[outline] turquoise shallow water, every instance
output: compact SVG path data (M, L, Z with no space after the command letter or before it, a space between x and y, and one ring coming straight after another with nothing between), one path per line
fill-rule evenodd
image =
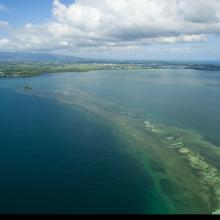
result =
M161 199L149 175L134 159L120 150L120 146L113 133L111 125L92 115L77 108L38 97L21 94L16 92L26 85L31 85L34 91L49 93L59 90L66 91L73 89L77 89L104 100L113 102L139 115L150 115L158 120L196 130L219 141L220 119L219 115L220 105L220 89L211 83L220 81L220 73L188 70L153 70L151 71L102 71L81 73L48 74L33 78L17 79L0 79L0 138L1 142L0 155L0 174L2 178L0 185L0 213L168 213L169 211Z

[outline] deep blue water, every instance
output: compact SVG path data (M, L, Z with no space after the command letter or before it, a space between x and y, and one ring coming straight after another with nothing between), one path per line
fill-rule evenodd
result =
M86 113L46 100L34 97L21 95L9 90L1 89L0 96L1 103L0 114L0 174L1 178L0 185L0 213L144 213L152 211L158 212L158 207L152 202L154 194L152 194L153 188L152 183L148 175L130 158L121 153L111 133L111 128Z
M147 71L103 71L84 73L47 74L34 78L16 79L0 79L0 174L1 178L0 185L0 213L162 213L168 212L157 193L155 189L149 174L142 170L137 161L122 152L113 134L111 125L94 116L75 107L57 103L49 99L17 93L16 90L21 89L26 85L31 85L34 91L50 92L56 90L78 89L105 100L110 101L140 114L148 114L172 124L177 124L204 133L220 141L220 89L215 86L210 86L210 82L220 82L220 73L188 70L151 70Z

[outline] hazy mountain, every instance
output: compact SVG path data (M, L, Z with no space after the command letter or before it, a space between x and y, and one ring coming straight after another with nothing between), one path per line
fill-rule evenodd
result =
M78 57L62 55L53 54L39 53L33 53L15 52L16 53L8 52L0 52L0 62L3 61L73 61L78 62L83 61L83 59Z

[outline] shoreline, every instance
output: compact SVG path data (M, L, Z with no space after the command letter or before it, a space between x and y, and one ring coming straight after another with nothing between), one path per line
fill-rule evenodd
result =
M57 61L51 62L46 62L0 62L0 78L21 78L34 77L49 73L82 72L86 72L102 70L134 70L132 71L139 70L178 70L182 69L186 70L205 71L209 71L216 72L220 71L220 64L197 64L187 63L189 64L174 63L170 62L170 63L156 62L150 63L142 62L132 63L114 63L109 62L105 63L94 62L90 63L81 63L55 62Z

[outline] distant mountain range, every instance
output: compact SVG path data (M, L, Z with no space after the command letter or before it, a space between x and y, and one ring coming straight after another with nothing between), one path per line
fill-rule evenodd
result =
M74 56L62 55L56 54L42 53L14 52L0 52L0 62L47 62L51 62L55 61L59 62L64 62L87 63L135 63L136 61L123 60L113 59L100 59L86 58L82 58Z
M53 54L41 53L34 53L16 52L0 52L0 62L14 61L15 62L24 61L28 62L26 61L66 61L79 62L85 60L83 59L78 57L62 55Z
M62 62L69 63L67 62L74 63L92 63L107 64L111 63L118 64L140 64L146 66L150 68L154 67L161 68L169 69L170 68L177 68L204 69L204 65L206 70L207 69L216 69L216 64L219 71L220 67L220 61L218 60L202 61L196 60L198 61L173 61L169 60L165 61L143 60L134 60L106 59L100 59L82 58L74 56L62 55L56 54L42 53L20 52L0 52L0 62Z
M85 63L98 63L102 64L107 63L126 63L124 64L131 63L136 63L136 61L125 60L113 59L100 59L86 58L82 58L74 56L62 55L56 54L42 53L38 53L18 52L0 52L0 62L48 62L58 62Z

